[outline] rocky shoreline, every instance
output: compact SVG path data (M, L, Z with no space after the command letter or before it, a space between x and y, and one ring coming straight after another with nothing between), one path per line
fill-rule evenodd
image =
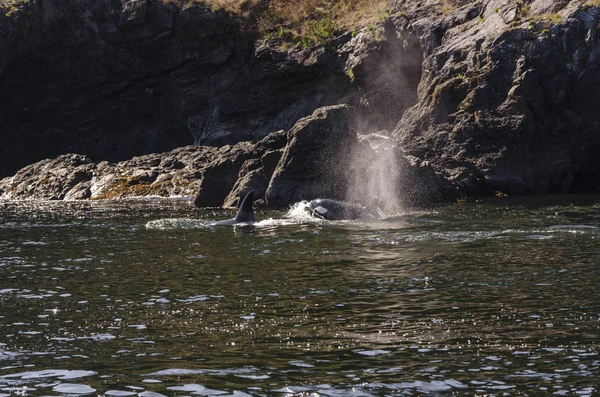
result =
M154 196L163 197L194 196L194 204L199 207L235 207L241 195L251 189L255 191L258 206L268 206L272 208L283 208L296 201L313 197L327 197L344 200L351 191L353 181L362 186L361 178L372 178L374 166L380 172L380 165L371 161L380 157L382 150L393 154L393 160L384 167L392 166L403 169L402 180L411 182L404 187L404 204L413 206L442 201L458 194L458 190L432 168L409 157L387 138L382 146L379 137L362 136L359 141L355 126L349 124L354 109L346 104L317 109L311 116L300 119L291 130L273 132L255 144L247 141L221 147L199 146L185 146L165 153L149 154L118 163L94 162L86 155L68 154L39 162L23 168L13 176L0 180L0 197L8 199L48 200L119 199ZM378 201L377 191L360 192L359 202Z
M588 1L453 1L454 8L440 12L440 1L388 1L388 15L379 23L354 32L342 32L322 46L283 49L276 41L249 40L233 15L197 5L177 10L160 1L142 0L102 2L34 1L14 16L0 16L0 69L1 133L0 198L74 200L162 196L194 196L197 207L235 206L241 192L255 188L260 205L282 208L297 200L327 197L392 206L415 206L500 192L512 195L600 191L600 55L600 4ZM53 61L51 70L40 70L39 63Z

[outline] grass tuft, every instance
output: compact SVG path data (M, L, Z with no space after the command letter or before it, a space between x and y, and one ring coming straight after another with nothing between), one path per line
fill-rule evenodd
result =
M309 46L323 43L333 37L338 30L352 30L383 21L388 15L386 11L386 0L299 0L295 1L283 0L192 0L193 3L204 3L214 10L224 10L239 15L245 23L248 28L257 32L261 38L274 38L279 40L285 45ZM162 0L166 2L172 2L178 0ZM189 0L179 0L183 2Z
M452 0L442 0L441 11L443 15L446 15L450 13L456 9L456 7Z

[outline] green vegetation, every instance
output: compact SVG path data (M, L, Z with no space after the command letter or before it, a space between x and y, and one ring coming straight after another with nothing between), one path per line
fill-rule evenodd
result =
M467 75L463 73L460 73L456 75L456 79L465 80L463 81L468 82L470 79Z
M563 18L561 14L555 13L556 14L551 14L546 16L547 19L554 25L555 25L559 24L563 22Z
M182 7L195 3L203 3L208 5L214 10L224 10L239 15L244 22L247 29L255 31L261 38L281 40L282 45L309 46L324 43L335 35L335 32L343 29L352 30L382 21L389 15L386 11L386 0L300 0L292 2L288 0L161 0L166 3L177 4Z
M529 22L529 29L536 31L539 29L541 34L550 34L550 27L560 24L564 22L564 20L561 14L556 13L554 14L545 14L532 18Z
M354 70L351 68L347 71L348 76L353 83L355 79L355 77Z
M390 14L386 11L385 11L380 14L380 15L376 17L376 22L379 23L383 22Z
M23 5L27 4L31 1L29 0L0 0L0 10L7 16L9 16L17 12Z
M530 7L529 3L526 3L524 2L519 4L518 13L518 17L522 19L526 18L528 15L530 11Z
M304 34L302 37L302 42L305 46L309 46L312 44L320 44L332 37L336 30L333 21L330 16L325 14L320 18L312 19L304 21L302 25Z

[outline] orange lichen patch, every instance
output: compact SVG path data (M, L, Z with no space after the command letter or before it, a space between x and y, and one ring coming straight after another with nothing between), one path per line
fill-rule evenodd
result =
M126 197L137 197L149 195L151 188L149 182L140 180L140 179L128 176L122 176L117 178L111 183L103 188L93 199L116 199Z

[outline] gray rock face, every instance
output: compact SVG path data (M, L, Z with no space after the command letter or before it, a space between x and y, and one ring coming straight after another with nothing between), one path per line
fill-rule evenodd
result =
M3 192L2 196L9 198L36 198L40 197L57 200L70 199L84 199L90 197L89 185L84 184L93 178L96 167L88 157L81 155L69 154L50 160L44 160L34 165L26 167L18 172L14 177L5 179L1 183Z
M386 41L381 28L366 30L355 37L345 33L321 47L280 49L275 42L261 42L244 32L237 18L223 11L214 12L199 2L191 2L179 9L171 2L147 0L45 0L31 2L10 17L0 16L0 130L0 177L11 175L25 165L66 153L81 153L96 161L121 161L137 155L160 152L191 144L220 146L245 141L258 141L273 131L290 129L299 118L310 115L317 107L344 102L363 110L370 128L381 129L371 123L390 123L390 118L381 118L383 104L399 114L414 102L421 62L409 64L396 55L407 51L397 39L392 45ZM412 69L412 99L405 103L387 103L384 97L404 98L398 78L406 68ZM376 60L399 59L389 66ZM354 82L349 76L351 69L356 77Z
M194 203L197 207L217 207L223 205L224 198L228 195L238 178L239 171L243 164L254 155L254 146L248 142L238 143L235 147L225 146L219 149L218 153L214 156L215 160L206 165L205 169L199 182L199 188Z
M404 8L408 26L415 31L427 52L423 65L423 78L419 86L419 101L405 113L393 133L400 145L409 154L428 162L457 184L465 195L492 194L496 191L514 194L558 193L596 190L600 185L599 167L600 151L599 81L600 75L598 28L599 7L585 7L576 1L556 2L537 0L527 7L517 2L499 1L476 3L467 2L443 18L429 16L426 3L421 7Z

